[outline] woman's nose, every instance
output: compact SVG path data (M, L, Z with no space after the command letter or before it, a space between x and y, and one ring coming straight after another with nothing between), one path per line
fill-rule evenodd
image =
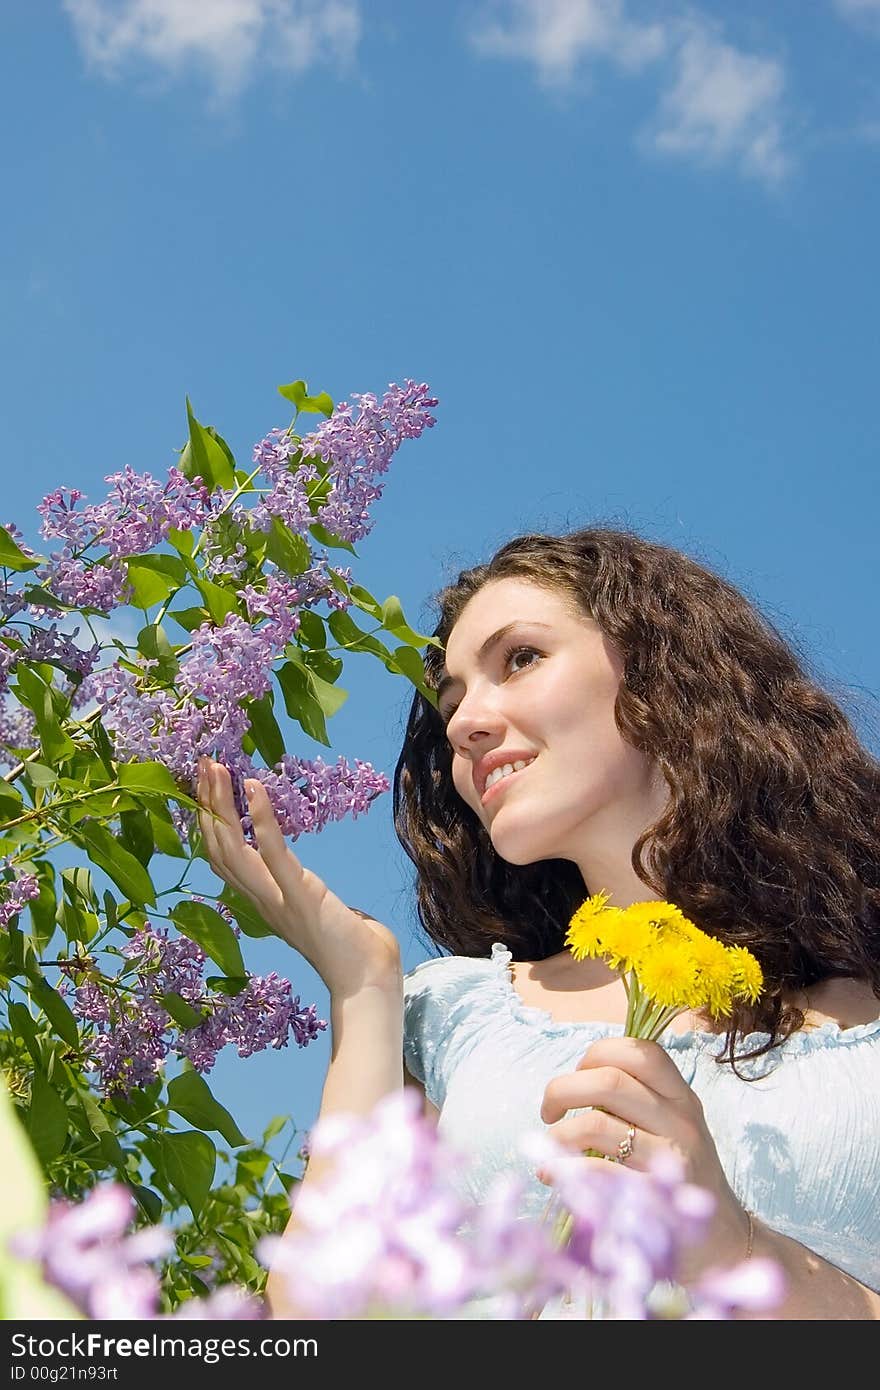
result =
M495 735L503 725L502 713L491 698L480 698L475 693L473 697L463 699L447 724L447 738L454 744L471 743L482 735Z

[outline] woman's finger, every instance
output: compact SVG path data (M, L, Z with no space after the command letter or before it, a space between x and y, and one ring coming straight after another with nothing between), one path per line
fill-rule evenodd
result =
M640 1080L617 1067L598 1066L587 1071L581 1070L553 1077L545 1089L540 1112L541 1118L546 1124L553 1124L561 1120L571 1110L585 1108L600 1109L619 1117L626 1124L635 1124L640 1128L657 1134L668 1127L668 1102Z
M234 800L228 771L220 765L206 760L202 797L206 808L203 818L203 837L211 864L217 874L237 890L255 901L260 908L270 911L280 903L282 895L258 852L245 841Z
M585 1113L569 1117L550 1127L548 1133L551 1138L568 1150L582 1154L586 1151L596 1150L600 1155L623 1162L628 1166L646 1170L662 1142L658 1136L619 1116L598 1110L592 1110Z
M693 1093L669 1055L658 1043L630 1037L615 1036L602 1038L593 1043L577 1064L576 1071L585 1071L603 1067L616 1068L636 1079L652 1091L669 1100L684 1100Z
M260 855L285 899L294 905L302 895L304 884L305 872L299 861L286 844L265 786L257 779L249 780L244 784L248 806Z

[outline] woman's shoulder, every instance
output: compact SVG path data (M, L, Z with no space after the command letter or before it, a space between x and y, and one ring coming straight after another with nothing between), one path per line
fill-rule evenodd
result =
M505 968L512 954L496 941L483 956L446 955L427 959L409 970L404 976L404 994L406 998L427 993L445 992L458 989L466 989L497 978L499 970Z

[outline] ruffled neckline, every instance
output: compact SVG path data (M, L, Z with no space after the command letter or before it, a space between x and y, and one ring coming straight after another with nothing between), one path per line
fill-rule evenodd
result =
M493 942L489 961L495 968L494 975L511 1014L518 1022L538 1030L547 1035L569 1035L584 1032L595 1036L623 1036L623 1025L604 1021L562 1021L554 1019L549 1011L525 1003L521 998L510 975L512 952L500 942ZM824 1047L853 1044L874 1036L880 1037L880 1018L845 1029L833 1019L814 1028L800 1030L776 1045L772 1052L784 1051L786 1055L795 1055ZM701 1048L717 1053L722 1051L725 1039L723 1034L693 1029L681 1033L665 1030L659 1040L664 1049L671 1051ZM766 1032L757 1031L744 1035L740 1040L740 1046L763 1043L770 1035Z

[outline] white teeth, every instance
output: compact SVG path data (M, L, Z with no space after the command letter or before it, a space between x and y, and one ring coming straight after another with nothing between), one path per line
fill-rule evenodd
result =
M521 770L535 760L533 758L526 760L518 760L513 763L507 763L495 769L491 772L486 780L485 789L487 790L497 781L515 771Z

